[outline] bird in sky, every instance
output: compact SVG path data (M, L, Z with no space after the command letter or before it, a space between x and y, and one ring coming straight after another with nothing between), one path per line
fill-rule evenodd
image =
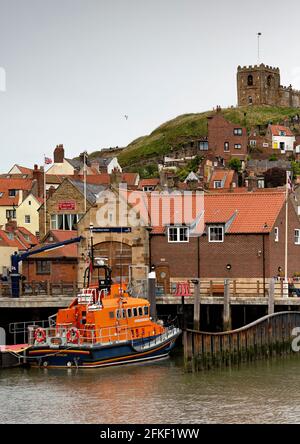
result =
M124 115L125 119L128 120L128 115Z

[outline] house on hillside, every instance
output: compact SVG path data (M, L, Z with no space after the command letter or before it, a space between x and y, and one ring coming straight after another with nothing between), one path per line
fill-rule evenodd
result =
M296 139L291 129L285 126L277 125L273 125L269 124L266 134L267 139L269 139L273 150L276 155L276 152L282 154L294 153L294 147Z
M237 158L241 160L245 160L247 156L248 137L246 128L240 125L232 123L223 116L221 112L221 108L217 108L217 112L214 114L208 117L208 154L211 158L222 157L226 162L233 158Z
M211 190L216 190L220 189L225 190L229 190L237 187L238 185L238 178L237 174L234 170L220 169L215 169L212 174L209 183L208 188Z

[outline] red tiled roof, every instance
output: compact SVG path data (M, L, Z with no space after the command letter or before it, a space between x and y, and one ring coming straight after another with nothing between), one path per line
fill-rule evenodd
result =
M21 172L23 174L31 175L33 171L32 169L18 165L16 165L17 167Z
M280 136L280 132L283 131L284 131L286 136L290 136L289 137L294 135L292 131L288 127L279 125L270 125L271 134L274 136Z
M211 179L210 180L209 187L210 189L214 189L214 182L217 181L222 181L223 183L223 188L229 188L233 181L234 173L236 173L232 170L215 170L212 175Z
M158 178L151 178L147 179L141 179L139 183L138 189L143 189L144 186L156 186L160 183L160 179Z
M266 192L222 193L212 193L204 196L204 220L205 224L220 223L228 223L226 233L255 233L270 232L285 201L285 194L283 191L273 192L264 191ZM153 225L152 234L162 234L166 228L159 223ZM171 212L170 223L177 223L174 208L170 204ZM194 214L184 223L193 223ZM178 196L178 200L182 200L182 196ZM196 194L193 199L197 199ZM198 199L203 199L200 195ZM170 198L174 199L174 195ZM263 227L267 224L267 228Z
M19 197L18 195L14 197L9 197L9 190L12 189L26 191L30 191L32 187L32 183L33 183L32 179L25 179L5 178L0 178L0 206L9 206L18 205L19 201Z
M14 239L10 239L8 236L8 231L4 230L5 229L0 230L0 245L4 246L8 246L17 248L19 250L24 251L30 248L34 245L38 245L38 241L36 237L25 228L23 227L18 227L13 231L14 237ZM28 236L29 240L27 238Z

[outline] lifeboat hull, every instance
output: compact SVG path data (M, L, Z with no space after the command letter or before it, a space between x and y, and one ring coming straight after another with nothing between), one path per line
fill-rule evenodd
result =
M112 343L105 345L97 344L90 346L79 345L54 347L47 345L32 346L27 351L28 363L34 367L57 368L94 368L128 364L167 358L181 332L178 328L172 335L162 341L155 337L151 338L145 344L141 340Z

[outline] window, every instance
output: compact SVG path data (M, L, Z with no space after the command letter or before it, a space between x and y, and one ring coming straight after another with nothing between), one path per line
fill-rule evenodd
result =
M132 317L132 310L133 309L129 308L127 310L127 317L130 318Z
M286 136L286 132L284 131L280 131L280 136Z
M16 189L10 189L9 192L9 197L16 197L17 191Z
M146 306L144 308L144 315L147 316L149 315L149 308L150 307Z
M223 242L224 240L224 226L222 225L215 225L209 227L209 242Z
M30 224L31 220L30 215L25 215L25 222L26 224Z
M251 96L249 96L248 99L248 104L252 104L253 102L253 100Z
M7 235L10 240L14 240L14 233L10 232L8 233L7 234Z
M214 181L214 187L215 189L219 188L223 188L222 183L223 182L219 180L215 180L217 181Z
M238 135L241 136L242 134L242 128L234 128L234 132L233 130L234 135Z
M110 319L114 319L114 312L112 311L109 312L109 317Z
M155 190L155 186L150 186L151 185L147 186L144 186L143 189L144 192L150 192Z
M229 151L229 142L224 142L224 151L227 152Z
M250 140L249 142L250 146L255 147L256 145L256 140Z
M138 312L139 316L143 316L143 308L142 307L138 307Z
M29 199L28 204L30 207L31 205L31 201Z
M257 185L259 186L257 187L261 189L264 188L264 179L258 179Z
M296 229L295 228L294 233L295 244L299 245L300 243L300 229Z
M278 242L279 240L279 229L280 228L276 227L274 229L274 238L275 242Z
M201 150L205 151L208 150L208 141L199 141L198 145L199 149L199 150L203 151Z
M6 218L9 219L16 219L16 210L6 210Z
M126 318L126 309L122 309L122 317L125 318Z
M280 150L283 151L285 150L285 143L284 142L280 142Z
M253 76L252 75L248 75L247 82L248 86L253 86Z
M137 309L135 306L133 309L133 316L136 317L137 317L138 313L137 315Z
M189 231L188 227L177 227L171 226L173 227L168 227L168 242L188 242L189 240Z
M234 147L236 149L241 149L242 147L242 145L240 144L235 144Z
M51 229L56 230L56 229L63 230L75 230L77 227L77 223L79 220L81 216L81 214L52 214L51 217Z
M50 274L51 268L51 262L46 260L40 260L36 261L36 273L39 274Z

